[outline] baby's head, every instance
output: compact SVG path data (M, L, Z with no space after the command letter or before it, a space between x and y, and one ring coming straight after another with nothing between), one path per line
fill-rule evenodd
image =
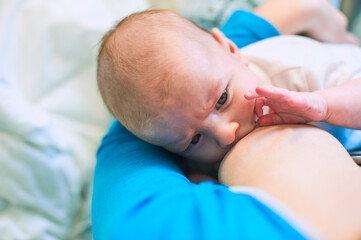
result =
M258 81L248 68L237 47L216 28L210 34L200 28L187 19L168 10L154 10L134 14L121 21L114 29L104 36L98 59L98 83L101 94L105 103L113 115L130 131L141 139L193 160L205 162L215 162L221 160L228 150L241 138L254 129L254 101L249 101L244 98L244 93L258 85Z

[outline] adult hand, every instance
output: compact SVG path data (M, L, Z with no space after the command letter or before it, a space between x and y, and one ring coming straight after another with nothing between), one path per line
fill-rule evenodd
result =
M326 0L268 0L255 9L255 13L270 21L282 34L302 34L320 41L335 43L348 43L358 45L358 40L354 35L347 31L347 19L343 13L334 7Z
M258 126L264 126L280 124L305 123L310 122L321 121L325 119L327 115L327 102L320 94L313 92L298 92L290 91L270 85L264 85L258 87L254 90L246 92L244 96L247 100L251 100L255 99L255 112L258 118ZM263 106L267 106L271 109L270 113L263 114Z
M338 43L346 43L358 45L358 40L355 35L347 31L348 21L346 17L342 12L335 8L326 0L320 0L316 1L312 1L315 5L313 8L313 13L311 13L310 18L308 22L308 26L305 32L306 35L317 40L325 42Z

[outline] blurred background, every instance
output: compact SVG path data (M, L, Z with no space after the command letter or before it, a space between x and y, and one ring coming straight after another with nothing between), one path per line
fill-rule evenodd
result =
M151 8L170 8L191 19L207 30L215 26L220 27L235 10L240 9L252 10L264 0L77 0L0 0L0 239L92 239L90 210L93 173L96 161L95 156L97 148L112 120L103 104L96 85L96 58L100 39L110 27L130 13ZM341 8L351 20L350 29L361 39L360 1L347 1L332 1L335 6Z

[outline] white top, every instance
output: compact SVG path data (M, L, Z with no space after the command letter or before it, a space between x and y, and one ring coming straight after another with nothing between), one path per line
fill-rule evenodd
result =
M323 43L304 37L287 35L270 38L250 45L240 50L248 59L250 63L249 67L259 78L265 84L269 84L295 91L313 91L339 85L347 81L361 76L361 49L357 46L346 44L337 44Z

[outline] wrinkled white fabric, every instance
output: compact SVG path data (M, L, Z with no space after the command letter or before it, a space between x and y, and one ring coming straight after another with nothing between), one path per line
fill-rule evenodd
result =
M0 231L1 239L91 239L90 204L92 178L95 161L95 153L100 140L110 122L110 117L102 103L101 98L96 86L96 56L99 42L103 34L118 20L132 12L145 9L147 5L145 0L132 1L118 0L81 0L77 1L63 0L46 1L42 0L0 1Z
M295 91L314 91L340 85L352 79L361 77L361 47L348 44L342 44L322 43L306 37L289 35L283 35L270 38L252 44L242 49L241 50L250 62L251 67L263 83L280 87Z

